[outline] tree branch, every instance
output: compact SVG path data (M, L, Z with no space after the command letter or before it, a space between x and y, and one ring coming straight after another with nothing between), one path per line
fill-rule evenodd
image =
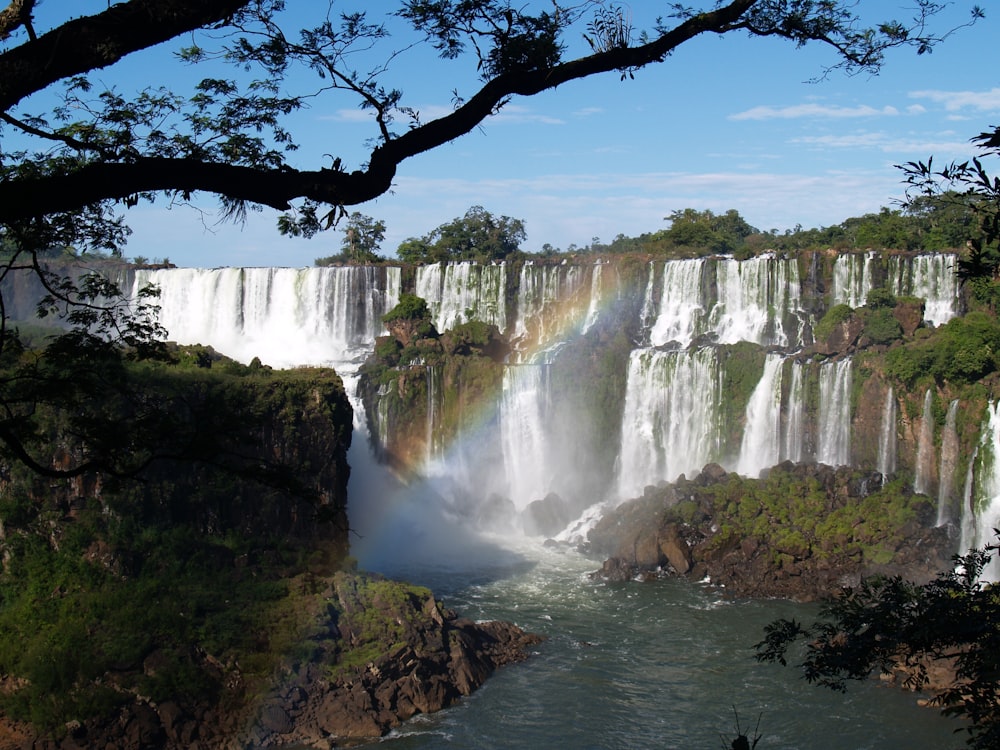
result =
M70 20L34 40L30 40L0 55L0 109L7 110L25 97L44 88L57 81L111 65L131 53L171 39L183 33L225 20L248 4L249 0L131 0L111 6L101 13Z

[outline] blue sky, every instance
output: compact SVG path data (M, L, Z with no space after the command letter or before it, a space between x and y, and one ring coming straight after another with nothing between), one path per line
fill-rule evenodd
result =
M1000 122L1000 81L995 63L1000 20L987 6L987 19L960 31L927 56L907 49L891 51L880 76L846 76L836 70L820 82L809 82L836 60L830 50L742 36L704 37L682 47L664 63L648 67L624 82L616 75L576 82L532 98L515 98L476 132L401 164L392 194L353 208L387 223L383 253L391 256L401 240L422 235L479 204L495 214L523 219L527 230L526 250L538 250L546 243L561 248L666 228L665 216L678 209L738 210L749 223L764 230L825 226L890 205L902 196L901 173L892 165L933 156L940 163L973 155L969 138ZM307 241L278 236L273 211L251 214L245 226L218 223L207 200L204 213L185 207L168 208L161 202L130 209L127 219L135 231L125 254L168 259L181 266L266 265L303 266L340 250L342 233L332 230ZM341 156L349 169L364 160L363 142L374 134L370 119L349 99L323 98L296 116L293 132L304 145L293 161L304 169L329 164L329 155ZM386 78L426 120L450 108L453 89L470 95L475 84L474 61L440 61L427 50L411 50L397 60ZM194 74L169 63L169 44L101 72L100 79L125 92L153 84L179 84ZM936 23L943 29L966 22L971 3L955 2ZM636 28L645 25L660 3L636 1L630 4ZM890 17L907 18L906 0L867 2ZM372 17L396 3L365 3ZM41 9L58 14L60 3L48 0ZM79 3L99 9L104 2Z

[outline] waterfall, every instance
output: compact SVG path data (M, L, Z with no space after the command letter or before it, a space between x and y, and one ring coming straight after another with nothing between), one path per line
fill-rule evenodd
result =
M932 392L929 388L925 394L921 425L918 440L917 454L914 479L914 493L930 495L932 478L930 474L932 468L934 456L933 414L932 410L933 398Z
M597 322L601 306L602 292L602 264L599 263L593 266L591 280L589 302L581 333L586 334Z
M650 342L656 347L675 341L686 349L699 331L699 324L705 313L702 291L702 277L706 261L702 258L694 259L666 261L663 265L661 293L655 308L657 312L650 334ZM653 289L654 273L652 269L646 299L650 299Z
M897 407L893 389L890 385L887 391L883 412L880 434L877 462L877 470L882 476L883 483L896 471L897 451Z
M708 327L717 334L718 342L724 344L749 341L765 345L790 346L790 339L784 329L782 317L786 311L797 311L800 306L798 268L796 263L776 258L773 254L766 254L746 260L718 259L715 264L717 283L717 302L712 309Z
M623 499L640 495L645 485L663 480L672 481L683 472L697 471L716 457L720 440L719 425L720 378L717 354L715 348L703 348L698 350L666 352L650 349L634 350L630 356L622 424L622 441L619 457L619 497Z
M956 423L959 402L956 398L950 403L942 436L939 476L937 526L942 526L952 522L952 486L954 479L954 474L959 453L959 444Z
M500 424L504 463L509 496L518 510L522 509L535 500L542 498L547 492L545 473L549 463L546 459L548 441L545 426L545 420L549 402L547 370L546 365L518 365L505 367L500 408Z
M800 344L799 325L792 336L785 329L785 316L800 314L800 287L797 263L770 253L741 261L730 258L673 260L662 263L662 283L656 287L656 266L651 266L643 312L643 322L649 329L649 341L655 347L675 342L685 349L698 335L711 333L717 343L726 344L748 341L763 345L796 346Z
M440 386L441 370L440 366L426 365L427 393L426 453L426 463L428 467L435 464L440 464L443 460L443 444L439 433L440 413Z
M757 477L762 470L778 463L781 444L781 417L782 369L784 358L779 354L769 354L765 362L764 371L747 404L745 416L745 426L739 458L736 471L744 476Z
M507 328L506 297L506 267L504 263L484 265L468 261L453 263L444 262L417 267L414 293L426 301L433 317L435 326L439 332L447 331L462 323L475 320L494 325L502 332Z
M174 342L208 345L239 361L248 362L257 355L266 364L277 367L332 364L363 359L370 352L376 336L385 330L380 318L399 302L400 268L355 266L300 269L280 268L245 268L136 270L132 295L147 282L160 288L160 322Z
M992 402L987 406L986 414L975 456L970 464L970 481L966 481L966 498L963 506L961 552L998 542L993 529L1000 528L1000 442L1000 402ZM995 557L982 573L982 580L994 583L1000 580L1000 564Z
M789 364L791 374L785 412L785 426L781 454L781 459L799 462L803 459L804 429L804 404L803 365L792 359Z
M593 280L599 266L557 265L536 265L528 260L521 268L517 299L517 313L513 328L513 340L523 359L531 360L534 352L563 344L571 337L581 332L586 324L585 320L591 310L596 314L598 304L594 299L595 284ZM588 284L588 267L591 271Z
M862 255L853 253L838 255L834 262L832 304L845 304L853 308L859 307L865 304L868 292L872 289L872 266L875 259L875 252L869 252Z
M851 391L851 358L845 358L838 361L824 364L820 367L817 453L816 458L818 462L834 466L846 465L850 463Z
M911 296L925 299L924 319L937 326L943 324L958 314L957 305L959 297L959 283L956 271L957 255L937 253L919 255L911 257L893 256L889 263L889 288L898 296Z

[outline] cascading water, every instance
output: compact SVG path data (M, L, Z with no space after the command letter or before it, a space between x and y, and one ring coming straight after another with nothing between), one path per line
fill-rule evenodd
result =
M475 746L491 735L489 712L496 710L497 743L537 746L569 741L603 747L699 745L690 730L718 699L729 717L732 658L718 665L718 643L749 642L785 603L736 603L691 587L669 589L671 581L643 589L638 609L632 588L607 586L585 577L593 562L533 545L525 552L507 526L504 537L463 536L457 525L476 512L462 505L495 493L522 507L557 486L551 454L567 433L554 433L550 375L558 362L550 364L508 366L485 441L475 445L467 435L451 446L434 439L444 378L432 367L427 368L428 478L405 485L378 474L368 447L361 404L355 399L355 441L351 450L351 523L361 533L352 550L366 567L428 582L471 616L506 617L550 636L543 658L502 673L466 708L407 726L413 737L392 736L401 747ZM749 338L752 344L793 349L802 342L789 323L803 324L796 262L773 258L739 262L726 258L652 263L642 319L622 324L635 337L655 346L677 341L683 351L634 348L622 377L621 436L602 447L619 455L614 499L641 496L644 487L722 460L723 365L718 347L688 348L693 341ZM139 272L161 287L162 320L174 341L208 344L244 362L256 356L271 365L335 364L353 396L354 370L382 332L381 316L395 305L400 293L400 269L233 269ZM837 465L851 461L851 359L821 365L774 350L763 357L763 372L745 409L745 432L725 438L740 471L755 474L776 460L817 460ZM598 325L612 282L600 267L535 269L531 302L516 295L506 309L506 267L453 264L418 268L416 293L429 300L440 330L471 316L511 333L516 327L553 344ZM934 722L930 711L913 718L910 698L890 725L882 707L897 694L875 688L841 711L850 721L830 724L830 740L810 740L817 748L889 744L911 725ZM1000 477L992 478L1000 421L993 406L976 459L976 504L983 516L969 527L990 529L1000 521ZM801 729L792 729L803 699L795 676L788 674L790 717L773 723L791 736L774 742L791 748L811 732L812 715ZM739 681L748 700L771 702L783 691L756 670ZM910 747L939 747L931 727L922 727L907 740ZM607 684L643 684L643 689L624 691L619 705L609 707ZM634 711L638 694L658 696L648 710ZM704 679L723 673L722 688L706 693ZM390 435L389 415L376 413L376 430ZM875 716L862 733L854 726L865 709ZM663 653L655 650L665 632L677 637ZM678 715L677 727L663 728L666 714ZM575 567L564 575L552 571L567 560ZM881 451L880 468L889 472L888 449ZM637 640L610 637L616 631L637 634ZM699 655L674 667L678 653ZM710 329L710 314L726 333ZM468 585L456 586L456 569ZM816 693L822 707L832 698ZM689 705L676 697L697 695Z
M997 543L993 529L1000 528L1000 402L993 402L987 405L985 419L981 429L979 444L970 466L961 526L961 551ZM1000 580L1000 564L995 557L981 576L982 580L994 583Z
M936 325L942 325L957 314L959 280L956 271L957 255L937 253L919 255L910 257L894 256L889 260L889 271L888 286L897 296L911 296L925 299L924 319Z
M658 263L652 263L643 311L643 319L652 346L662 346L674 341L685 349L697 336L708 334L719 344L729 344L746 341L766 346L799 346L802 315L797 262L779 258L771 253L740 261L730 258L705 258L664 261L658 274ZM793 320L794 333L789 334L785 324Z
M548 389L547 365L518 365L505 367L500 409L500 423L504 462L509 497L519 511L527 504L544 496L547 490L544 473L547 466L547 434L545 422L549 398Z
M719 368L716 350L707 347L691 351L670 352L648 349L633 351L630 358L624 410L620 456L619 497L626 498L640 495L645 484L658 478L672 481L682 473L699 470L716 457L719 443Z
M838 255L834 262L832 304L845 304L853 308L863 306L873 285L872 272L875 256L873 252L862 254L846 254Z
M956 398L950 403L941 440L939 477L937 526L943 526L952 522L953 518L952 509L952 488L954 480L954 474L959 455L959 443L956 425L959 402Z
M804 413L804 391L803 366L797 360L790 360L788 364L791 373L785 413L785 427L781 453L781 459L799 462L803 460L805 426Z
M780 354L769 354L766 360L763 375L755 388L747 405L745 419L745 426L739 458L736 469L738 473L751 477L757 477L762 470L778 463L781 452L781 410L782 374L784 359Z
M934 423L932 407L933 403L933 394L929 388L925 394L920 430L918 440L917 456L914 479L914 492L931 495L932 478L930 473L932 469L934 458L934 437L933 433Z
M676 342L686 349L699 331L701 318L705 315L702 287L702 277L706 261L700 258L666 262L662 264L662 280L660 298L654 302L655 264L651 264L649 284L647 288L647 319L654 320L649 335L652 346L661 346L670 342Z
M884 482L896 471L897 451L897 407L893 387L888 387L886 395L880 432L877 468Z
M426 300L439 333L448 330L458 324L475 320L495 325L503 332L506 328L506 264L481 265L473 262L442 263L416 267L415 295Z
M850 442L851 406L850 402L852 361L849 357L820 366L819 385L819 400L818 433L816 458L818 462L833 466L848 465L850 461Z
M399 302L400 269L357 266L301 269L277 268L249 268L136 270L134 290L149 282L160 289L160 323L169 333L171 339L180 343L209 345L235 359L248 362L257 355L266 364L277 367L330 364L359 360L370 352L376 336L385 329L380 318Z

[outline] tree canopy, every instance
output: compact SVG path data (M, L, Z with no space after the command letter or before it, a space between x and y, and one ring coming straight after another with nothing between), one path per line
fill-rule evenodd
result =
M95 245L119 247L125 229L114 209L162 195L181 202L200 192L217 195L230 216L260 205L290 212L282 230L307 236L335 222L346 208L388 192L403 162L467 134L517 96L531 96L571 81L605 73L631 77L650 64L665 62L676 48L704 34L737 34L784 39L798 46L816 42L833 50L831 69L877 72L890 48L907 47L926 53L951 32L933 30L930 22L942 4L917 0L910 19L864 23L856 3L813 0L739 0L695 6L675 5L650 29L633 29L629 16L616 5L588 0L569 4L403 0L390 12L330 5L315 12L310 28L293 29L283 0L124 0L91 15L66 16L49 30L35 30L35 0L14 0L0 18L0 33L7 42L0 53L0 108L5 137L16 137L17 146L4 148L0 162L0 221L9 226L33 225L33 240L49 246L69 234L87 234ZM343 97L372 114L375 131L365 162L353 166L335 153L328 162L300 169L288 157L297 145L288 117L315 99ZM479 90L455 93L453 111L426 121L393 84L392 74L403 53L389 31L403 22L410 32L404 44L432 45L442 57L476 67ZM175 40L178 64L204 65L207 75L185 92L152 86L134 94L102 86L96 73L158 43ZM42 115L22 110L42 90L53 97ZM572 58L570 41L583 37L589 52Z
M397 255L403 262L432 262L470 260L486 262L503 260L518 250L526 236L524 224L521 220L505 216L496 217L481 206L472 206L462 217L458 217L438 227L420 239L408 238L397 248Z
M902 664L909 670L909 684L919 690L927 683L927 665L930 660L953 659L957 680L935 697L944 712L970 720L968 744L977 749L997 748L1000 738L1000 588L983 582L980 575L996 556L997 546L990 545L955 559L956 567L921 586L896 577L874 577L863 580L859 587L845 589L839 597L824 607L818 620L807 626L795 620L780 619L767 626L764 639L756 646L758 661L786 664L790 648L801 639L807 644L800 667L807 681L843 692L849 679L866 679L877 669L889 674Z

